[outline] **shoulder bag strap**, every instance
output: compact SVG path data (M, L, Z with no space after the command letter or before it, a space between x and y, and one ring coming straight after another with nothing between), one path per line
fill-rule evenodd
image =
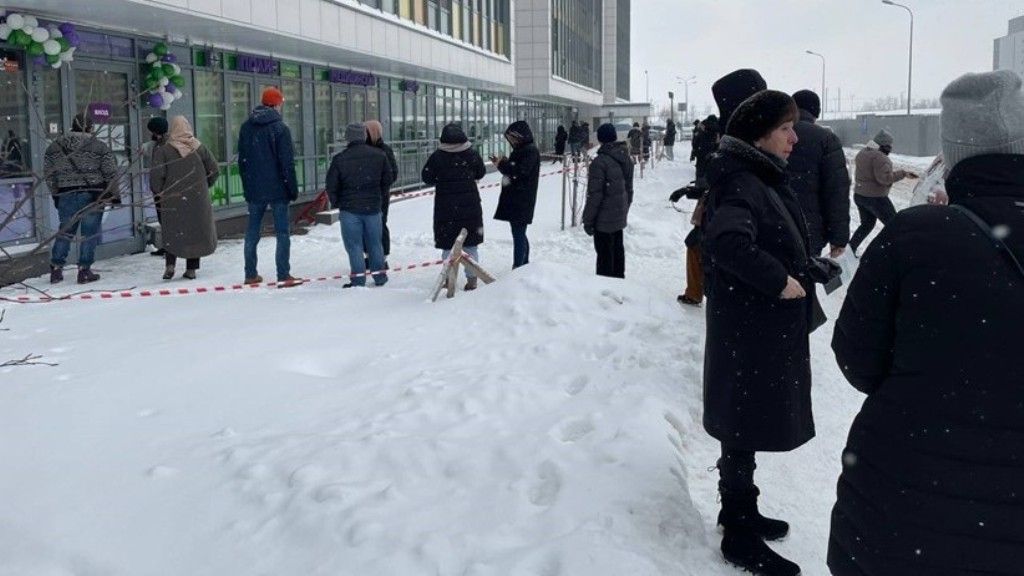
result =
M1021 261L1017 256L994 232L989 224L973 211L961 205L954 205L949 206L969 219L980 229L984 232L987 237L992 241L996 248L1004 252L1019 272L1024 276L1024 266Z

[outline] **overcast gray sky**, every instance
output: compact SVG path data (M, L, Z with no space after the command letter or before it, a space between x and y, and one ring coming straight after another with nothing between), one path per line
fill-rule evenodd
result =
M880 0L632 0L632 100L641 101L646 97L645 68L650 74L650 98L660 106L667 105L667 91L675 90L677 102L683 101L683 87L675 77L698 76L689 89L692 108L702 112L705 105L713 103L710 87L714 80L735 69L748 66L759 70L772 88L792 92L806 87L821 92L821 60L804 52L811 49L826 57L826 85L832 100L840 87L845 110L863 101L907 91L909 16L902 8L883 5ZM1024 15L1024 0L900 0L915 12L913 98L937 97L944 86L962 73L992 70L994 38L1006 36L1009 18Z

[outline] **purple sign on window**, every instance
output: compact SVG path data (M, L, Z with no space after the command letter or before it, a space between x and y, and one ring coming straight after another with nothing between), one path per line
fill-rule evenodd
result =
M271 58L240 54L237 57L237 62L236 69L239 71L263 74L275 74L278 70L278 62Z
M419 89L419 83L415 81L409 80L404 80L400 82L400 89L404 92L408 92L417 93Z
M107 103L89 103L87 109L88 116L97 124L109 124L112 118L113 112L112 106Z
M335 83L364 86L374 86L376 83L376 78L373 74L367 73L362 73L349 70L344 70L330 69L330 82Z
M77 51L78 54L91 54L127 58L132 58L132 43L131 39L99 33L88 32L79 30L77 33L81 41L81 43Z

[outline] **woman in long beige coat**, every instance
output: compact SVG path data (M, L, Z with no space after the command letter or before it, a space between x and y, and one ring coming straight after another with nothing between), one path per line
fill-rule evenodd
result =
M202 257L208 256L216 250L217 236L209 192L209 187L217 180L218 166L210 151L194 136L190 122L183 116L177 116L172 119L166 144L156 148L153 154L153 166L150 177L151 188L155 196L160 199L162 210L161 228L166 261L165 279L173 279L177 257L182 257L188 260L183 278L194 279Z

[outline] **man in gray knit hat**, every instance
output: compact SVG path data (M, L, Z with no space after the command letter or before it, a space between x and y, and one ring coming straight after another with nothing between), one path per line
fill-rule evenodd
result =
M345 136L348 146L333 158L327 174L326 189L332 205L339 209L342 238L350 263L350 281L345 287L364 286L366 282L366 263L364 253L369 256L369 265L376 285L380 286L387 282L384 264L382 210L383 191L389 188L396 176L382 149L367 145L367 130L363 123L353 123L346 127Z
M995 576L1020 575L1024 549L1021 520L1024 516L1024 404L1021 400L1024 362L1019 346L1024 336L1024 270L1013 261L1024 262L1024 95L1021 78L1009 70L965 75L950 84L942 94L942 145L950 170L946 183L951 206L922 205L902 211L865 252L835 326L832 346L846 379L868 396L850 431L831 522L828 565L833 576L951 575L980 574Z
M882 129L855 157L855 173L854 202L858 209L861 223L850 239L849 246L855 256L858 256L858 248L872 231L879 220L886 226L895 216L896 211L889 197L892 185L906 178L917 178L916 174L902 170L894 170L892 161L889 157L894 141L893 137L888 130Z

